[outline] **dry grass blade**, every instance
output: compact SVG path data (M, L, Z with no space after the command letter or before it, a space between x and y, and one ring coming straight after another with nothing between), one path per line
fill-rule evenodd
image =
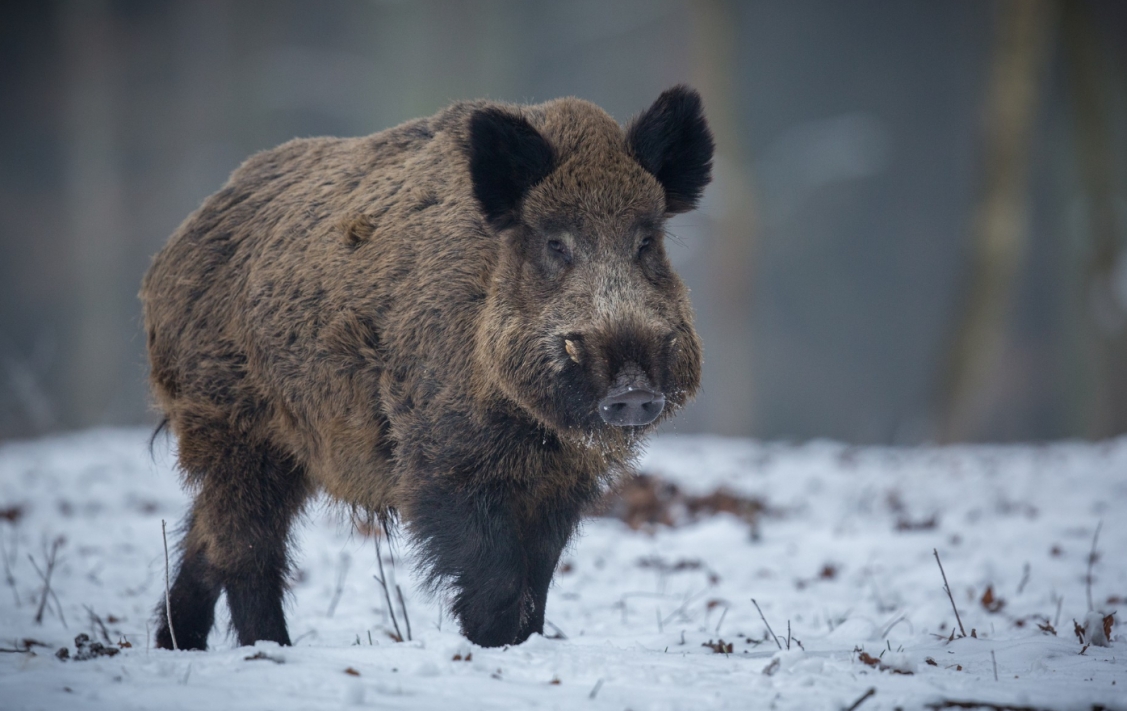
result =
M3 536L0 536L0 558L3 562L5 579L6 583L10 588L14 597L15 605L17 608L21 607L21 603L18 592L15 578L11 571L11 565L17 560L17 554L16 550L18 542L18 537L13 536L13 548L10 559L6 544Z
M937 549L933 549L934 556L940 569L944 584L944 589L948 596L955 614L962 638L967 636L960 617L943 568L938 554Z
M101 617L89 606L84 604L83 607L87 612L93 625L96 627L98 632L106 644L112 644L108 631Z
M343 593L343 586L350 567L350 558L347 553L342 552L340 556L340 567L338 571L336 586L326 616L331 619Z
M412 633L403 594L400 586L396 583L397 596L404 619L408 641L412 641Z
M43 588L40 600L34 620L36 624L41 624L47 601L49 597L54 600L59 617L65 628L66 624L61 605L51 587L51 577L56 563L57 551L64 540L60 537L54 540L50 550L46 557L45 572L40 570L33 557L29 554L28 559L43 582Z
M1094 533L1091 550L1088 557L1086 579L1086 589L1088 609L1089 613L1094 610L1091 591L1092 581L1092 569L1094 564L1098 557L1097 548L1098 539L1102 525L1102 520L1098 522Z
M170 584L169 559L166 528L166 521L163 519L161 520L165 562L165 591L166 603L165 614L174 651L179 649L172 621L170 590Z
M782 645L770 626L756 600L753 597L751 600L759 613L763 622L775 641L779 650L783 649Z
M871 687L851 705L844 711L855 711L865 701L876 694L876 690L875 687Z
M397 641L403 641L403 637L399 627L396 614L390 593L385 571L382 560L382 554L379 531L377 531L373 537L375 545L379 575L374 577L381 586L383 590L390 618L394 628Z

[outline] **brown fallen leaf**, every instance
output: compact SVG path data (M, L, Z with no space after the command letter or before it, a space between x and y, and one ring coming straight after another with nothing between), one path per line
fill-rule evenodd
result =
M345 674L352 676L360 676L360 672L352 667L347 667L344 671Z
M711 639L706 643L702 643L702 647L710 648L715 653L731 654L733 650L733 643L725 643L721 637L717 642L713 642Z
M859 649L855 649L858 654L858 659L864 664L871 667L877 667L880 663L880 659L871 655L864 651Z
M998 613L1005 605L1004 600L999 597L995 596L992 585L988 585L980 601L983 607L990 613Z

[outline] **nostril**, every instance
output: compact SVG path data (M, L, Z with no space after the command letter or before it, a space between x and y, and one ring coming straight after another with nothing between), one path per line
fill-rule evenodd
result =
M665 401L664 395L648 388L627 387L614 389L600 402L599 411L602 418L606 423L617 426L635 426L648 424L656 419L663 410Z

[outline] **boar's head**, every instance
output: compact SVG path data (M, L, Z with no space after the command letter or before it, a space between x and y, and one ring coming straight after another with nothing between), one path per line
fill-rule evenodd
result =
M664 223L669 216L693 209L710 179L713 144L697 92L680 86L665 92L624 130L597 106L571 98L529 108L497 107L478 109L469 120L468 149L473 190L486 224L502 244L477 337L474 358L494 388L562 437L580 441L629 439L671 415L696 393L700 380L701 344L694 330L687 290L672 268L664 248Z

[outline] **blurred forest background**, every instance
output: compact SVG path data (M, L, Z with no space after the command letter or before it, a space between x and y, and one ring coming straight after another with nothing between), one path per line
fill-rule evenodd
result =
M699 87L718 141L715 177L701 210L674 221L673 260L691 288L707 355L703 393L674 429L793 439L824 437L860 443L1103 437L1127 432L1127 6L1122 0L796 0L769 2L642 0L538 0L479 2L246 0L242 1L43 0L5 3L0 11L0 440L103 424L151 423L137 290L149 260L181 221L247 156L297 136L367 134L437 110L454 99L483 97L531 103L569 94L592 100L625 122L675 82Z

